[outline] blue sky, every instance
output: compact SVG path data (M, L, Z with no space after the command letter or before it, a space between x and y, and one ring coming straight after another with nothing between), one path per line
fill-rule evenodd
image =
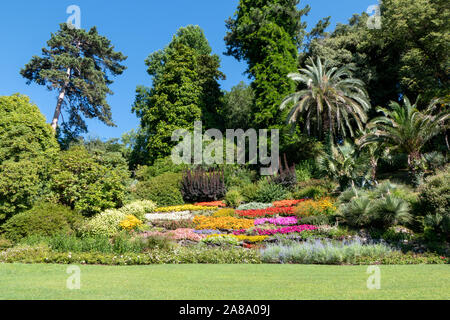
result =
M224 38L226 30L224 21L234 13L239 0L134 0L122 1L100 0L34 0L2 1L0 13L0 37L3 48L0 52L0 95L10 95L17 92L28 95L49 121L55 109L57 92L48 92L45 87L36 85L26 85L26 81L20 76L19 71L34 55L40 55L41 49L49 38L51 32L56 32L60 23L65 22L69 16L65 11L69 5L78 5L81 9L81 27L87 29L93 26L97 26L99 33L109 38L118 50L129 56L125 63L127 69L124 74L116 78L111 88L115 94L108 97L116 127L109 127L97 120L88 120L89 135L103 139L122 136L121 134L137 127L139 122L131 110L134 99L136 85L150 85L150 79L146 72L144 60L149 54L164 47L170 40L178 28L190 24L198 25L203 28L214 52L221 57L221 69L228 78L221 83L223 89L228 90L242 80L248 81L244 74L245 64L222 54L225 50ZM306 20L310 29L321 17L332 16L332 28L338 22L344 23L355 13L364 12L371 4L376 4L378 0L301 0L300 6L311 5L311 11Z

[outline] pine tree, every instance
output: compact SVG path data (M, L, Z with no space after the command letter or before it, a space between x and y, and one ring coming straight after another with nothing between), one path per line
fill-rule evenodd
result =
M56 33L52 34L50 39L47 43L48 48L42 48L42 57L34 56L28 64L20 71L21 75L27 79L27 83L35 82L40 85L46 85L48 90L58 90L58 98L52 122L52 127L55 132L58 125L58 121L63 109L67 110L69 117L69 126L85 132L88 130L84 118L97 118L109 126L114 126L110 108L106 100L106 94L113 94L109 87L113 82L108 76L108 72L115 76L122 74L126 67L119 63L127 58L120 52L116 52L109 39L98 34L96 27L91 28L88 32L86 30L73 28L64 23L60 25L60 30Z

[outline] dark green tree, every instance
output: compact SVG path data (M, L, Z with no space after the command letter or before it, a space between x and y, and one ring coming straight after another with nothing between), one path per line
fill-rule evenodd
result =
M301 17L309 12L309 5L302 9L298 9L299 0L241 0L233 18L229 18L226 22L228 30L225 40L227 47L226 54L234 57L240 61L245 61L248 65L247 73L253 81L252 85L255 95L253 110L253 125L257 127L268 127L281 126L284 122L278 107L284 97L294 90L294 83L287 78L287 74L296 71L298 51L301 46L305 33L306 24L301 21Z
M107 94L113 94L109 87L113 82L108 74L115 76L122 74L126 67L119 63L127 58L120 52L116 52L110 41L106 37L99 35L95 26L88 31L69 27L67 24L61 24L58 32L52 34L50 39L47 43L48 48L42 48L42 57L34 56L28 64L20 71L21 75L27 79L27 83L35 82L40 85L46 85L48 90L58 90L58 98L52 122L52 127L56 131L59 118L63 109L68 113L69 126L87 131L86 123L83 118L97 118L107 125L113 126L111 111L106 99Z
M212 51L202 29L198 26L189 25L179 29L167 47L149 55L145 62L148 67L147 72L152 78L153 85L151 88L143 86L138 87L135 102L132 109L141 120L140 127L136 133L128 137L133 146L130 156L132 169L139 164L152 164L156 159L169 155L174 144L171 140L173 130L181 128L192 130L195 120L202 120L204 128L216 128L223 129L223 122L218 115L222 113L223 99L223 93L220 88L218 81L225 78L224 74L220 71L220 59Z
M192 49L196 60L196 69L197 77L196 82L201 88L201 95L199 105L202 111L202 115L201 119L205 128L223 128L223 123L217 117L217 113L221 112L223 94L217 81L225 79L225 75L219 70L220 66L220 59L218 55L212 54L212 50L206 37L202 29L198 26L190 25L179 29L173 37L171 41L166 48L155 52L149 55L145 62L148 67L147 72L153 79L153 84L157 83L165 71L165 67L169 57L178 45L183 45Z
M133 107L133 111L141 119L141 129L145 137L145 142L140 141L140 147L143 142L145 147L148 151L148 158L144 164L151 164L157 159L169 155L174 144L171 140L173 131L180 128L189 129L193 129L194 121L201 119L202 113L200 101L202 94L202 88L198 82L197 63L196 55L194 50L187 46L182 44L177 44L169 52L164 65L164 72L155 79L155 83L153 88L142 87L137 87L137 93L136 100Z

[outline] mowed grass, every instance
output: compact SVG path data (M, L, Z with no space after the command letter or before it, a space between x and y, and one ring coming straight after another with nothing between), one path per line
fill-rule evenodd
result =
M68 290L65 283L70 275L66 273L68 265L48 265L0 264L0 299L154 299L158 300L181 299L209 300L258 299L434 299L450 299L450 267L446 265L379 266L381 273L381 288L369 290L367 286L367 266L278 265L163 265L141 266L81 266L81 290Z

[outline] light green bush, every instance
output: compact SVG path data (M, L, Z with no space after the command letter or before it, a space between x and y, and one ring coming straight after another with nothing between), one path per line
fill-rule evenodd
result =
M22 238L34 235L50 236L60 234L69 235L74 233L82 218L80 214L65 206L49 203L38 203L31 209L15 215L1 226L1 230L5 237L12 240L17 241Z
M120 230L119 223L126 218L127 214L117 209L110 209L98 214L87 220L85 222L79 229L80 233L85 236L113 236L117 234Z
M156 203L160 206L167 206L185 204L180 190L180 185L182 174L180 173L164 173L164 174L151 178L148 180L140 181L136 186L134 192L139 199L146 200L150 200Z
M243 198L239 191L234 189L235 190L231 190L226 193L224 201L228 207L232 207L235 208L240 205L240 204L243 200Z
M283 200L289 197L289 191L280 185L275 183L271 183L264 179L258 182L258 187L256 195L254 201L258 202L267 203L280 200Z
M157 204L152 201L148 200L137 200L139 201L134 201L130 203L119 209L119 210L127 215L133 215L137 217L138 219L143 220L146 213L153 213L157 206Z

